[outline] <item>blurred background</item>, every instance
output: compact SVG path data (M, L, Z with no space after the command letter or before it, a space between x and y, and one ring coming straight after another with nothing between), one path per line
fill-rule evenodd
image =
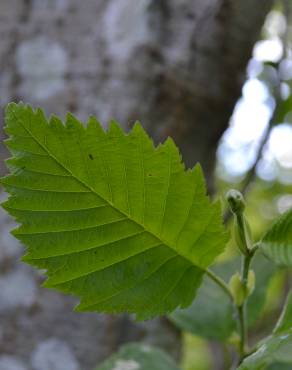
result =
M228 188L235 187L244 193L248 201L247 213L256 240L273 219L292 206L292 1L263 0L259 3L252 0L87 0L0 0L0 102L2 110L9 101L22 101L43 107L48 115L54 113L64 118L68 110L85 122L90 114L96 115L105 127L110 119L117 119L127 130L138 119L157 143L171 135L180 148L186 165L193 166L198 160L204 168L210 196L221 197ZM41 275L18 261L24 249L9 234L14 222L0 210L0 370L91 370L126 341L142 341L165 349L182 364L184 370L225 370L230 349L220 344L222 337L232 337L233 323L223 318L229 310L211 311L201 315L217 296L212 287L202 286L197 302L189 311L176 313L171 317L136 324L127 316L116 317L93 314L77 314L72 312L76 300L41 288ZM251 308L251 341L260 337L272 326L283 300L283 294L291 284L287 271L273 269L267 261L256 261L260 277ZM235 247L232 239L221 264L237 264ZM8 155L2 142L6 135L1 129L1 175L5 174L4 160ZM210 323L212 319L226 323L218 327L215 335ZM230 216L225 212L225 220L229 226Z

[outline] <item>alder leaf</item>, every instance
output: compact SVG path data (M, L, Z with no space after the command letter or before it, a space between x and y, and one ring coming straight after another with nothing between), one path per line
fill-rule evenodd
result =
M272 365L276 363L290 364L290 369L292 365L292 351L291 353L292 345L292 291L288 296L284 307L279 319L271 336L262 341L256 352L246 358L238 370L260 370L265 369L268 365ZM280 366L276 368L280 370Z
M291 370L291 364L275 363L274 364L268 367L267 370Z
M292 266L292 208L278 218L268 230L264 236L260 244L261 249L264 253L267 256L277 264L285 266Z
M292 290L288 295L281 315L274 330L274 334L279 334L287 331L292 330Z
M292 355L291 351L292 345L292 330L285 333L272 336L263 341L261 345L256 352L246 358L238 369L239 370L261 370L266 369L268 365L271 365L275 363L285 363L292 365Z
M181 329L210 340L214 340L224 342L231 336L232 332L236 331L236 322L233 315L234 309L228 296L211 279L205 278L198 291L196 298L188 308L184 309L178 309L170 315L170 319ZM276 268L274 263L273 263L261 254L257 254L252 262L252 269L256 273L257 280L254 291L247 301L248 325L250 328L256 323L262 311L266 298L268 286ZM241 259L238 257L231 260L216 265L211 269L227 283L230 279L234 272L239 270L241 265Z
M106 133L92 116L85 127L69 113L65 125L56 117L47 120L40 109L33 111L30 106L12 103L6 109L6 131L11 137L5 142L13 155L7 162L11 174L0 180L11 196L3 206L21 225L12 233L27 246L26 262L45 270L48 278L44 285L66 293L79 296L81 300L76 309L80 311L94 311L112 313L125 312L136 313L139 320L173 311L177 307L186 307L192 302L205 270L224 249L228 237L222 224L220 204L210 202L206 194L205 184L200 166L186 172L177 149L171 138L156 148L139 123L126 135L115 122Z
M162 351L143 344L127 344L122 347L117 353L113 355L97 368L96 370L179 370L179 369L168 355Z

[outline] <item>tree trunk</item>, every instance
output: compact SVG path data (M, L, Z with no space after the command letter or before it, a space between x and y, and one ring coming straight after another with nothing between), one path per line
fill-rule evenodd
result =
M199 160L204 168L210 192L213 191L213 174L217 144L226 127L244 81L246 65L266 15L274 0L262 0L259 7L252 0L88 0L0 0L1 31L0 50L0 105L20 100L44 107L48 114L53 113L63 116L68 109L84 120L93 113L105 124L113 117L126 127L131 126L135 120L140 120L157 143L170 134L181 149L186 165L191 166ZM125 316L117 318L88 314L72 313L73 299L39 288L39 276L28 268L15 260L20 252L18 244L7 234L12 222L1 213L1 238L0 315L1 321L0 344L0 369L35 370L89 370L126 340L143 340L167 349L176 359L180 353L180 333L164 318L141 324L134 324Z

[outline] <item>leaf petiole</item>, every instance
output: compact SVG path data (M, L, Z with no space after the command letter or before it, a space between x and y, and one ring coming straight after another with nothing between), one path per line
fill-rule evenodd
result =
M222 278L221 278L209 269L206 269L205 271L207 276L221 288L228 296L233 303L233 297L231 292L228 286Z

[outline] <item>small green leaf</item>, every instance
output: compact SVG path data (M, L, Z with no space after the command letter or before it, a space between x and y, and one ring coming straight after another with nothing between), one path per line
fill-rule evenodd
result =
M275 363L273 365L269 366L266 370L291 370L291 364Z
M287 296L287 300L282 313L274 330L272 335L262 342L257 351L249 357L247 357L239 368L239 370L261 370L267 366L276 363L289 363L290 369L292 366L292 292Z
M244 214L245 202L242 194L238 190L232 189L227 192L226 197L229 204L231 210L234 215L234 224L233 228L234 238L238 247L243 254L248 254L248 250L251 249L253 244L251 230L248 222Z
M264 236L260 243L260 247L264 254L266 255L278 265L288 266L292 266L292 209L290 209L279 218L271 227Z
M282 313L274 330L274 333L277 334L285 332L290 330L291 328L292 330L292 291L291 291L288 296L284 307Z
M138 344L129 344L122 347L119 352L113 355L95 370L179 370L179 369L170 357L160 350L152 348L146 345Z
M241 276L238 271L232 276L229 282L229 287L232 294L234 298L234 302L237 306L241 306L246 298L250 296L253 292L255 287L255 274L253 270L249 270L248 277L247 286L244 285L241 278Z
M267 292L270 282L276 271L275 265L268 259L264 256L260 254L257 254L252 262L252 268L254 272L256 277L256 281L254 289L252 293L249 297L247 302L248 318L248 323L250 327L257 323L257 320L259 317L265 304Z
M69 114L64 125L56 116L48 121L41 110L34 111L30 106L11 103L6 110L6 132L11 136L6 143L13 156L7 163L11 173L0 181L11 195L4 207L21 226L12 233L27 246L26 262L45 270L48 277L45 286L82 298L77 310L113 313L124 312L135 313L140 320L173 311L177 307L186 307L192 302L205 270L223 250L228 239L222 223L220 203L211 203L206 194L206 188L202 172L199 166L186 171L177 148L171 138L156 148L139 123L126 135L116 123L112 122L106 133L94 118L90 118L87 126L83 126L76 118Z
M252 294L254 291L256 283L256 276L254 271L252 270L250 270L248 275L247 290L247 294L248 296L252 295Z
M242 282L240 274L237 271L231 278L229 282L229 287L233 297L235 305L240 306L242 305L246 297L246 289L243 283Z
M239 370L264 370L267 366L277 362L282 363L287 363L292 364L292 330L291 330L284 333L272 336L263 341L261 345L256 352L246 358L238 369Z

